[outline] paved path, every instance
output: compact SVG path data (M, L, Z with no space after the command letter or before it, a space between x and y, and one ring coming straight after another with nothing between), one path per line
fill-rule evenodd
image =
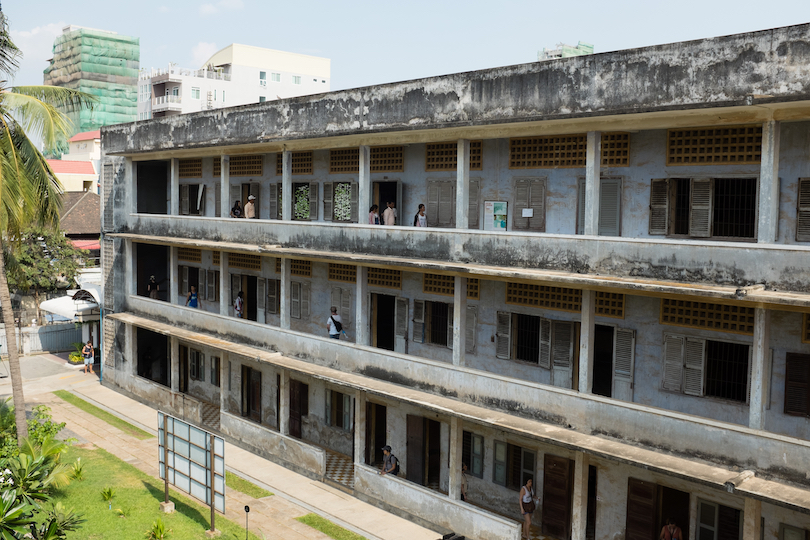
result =
M321 482L310 479L226 442L226 461L229 469L276 494L257 500L231 490L227 494L226 517L237 523L245 523L244 505L250 505L250 530L269 540L328 539L325 535L298 522L293 518L314 512L371 540L437 540L441 535L366 503ZM26 385L26 401L46 404L53 409L54 420L67 422L68 428L82 439L106 450L150 475L157 477L157 439L139 440L60 399L50 392L62 383L62 387L75 393L84 399L152 433L156 433L157 411L101 385L96 377L78 372L78 376L62 379L65 374L46 375L41 382L29 381ZM0 396L4 390L0 384Z

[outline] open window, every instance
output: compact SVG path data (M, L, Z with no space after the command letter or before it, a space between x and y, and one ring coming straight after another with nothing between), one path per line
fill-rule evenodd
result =
M504 486L517 492L530 478L534 481L535 469L535 452L506 442L494 441L493 464L493 483Z
M533 363L552 372L551 380L553 385L572 389L573 381L572 377L576 350L574 346L575 322L553 321L537 316L505 312L497 312L496 337L496 358L518 360Z
M359 208L358 195L358 184L355 182L329 182L324 184L323 206L324 210L323 216L325 221L341 222L348 223L358 223Z
M468 431L463 431L462 452L462 462L467 464L469 474L479 478L483 478L484 439L482 435L475 434Z
M201 216L205 215L205 208L206 190L204 184L182 184L180 187L180 215L197 215Z
M313 221L317 220L318 214L318 193L319 187L318 183L313 182L309 183L293 183L292 219L300 221Z
M712 397L744 403L748 401L750 373L750 345L744 344L718 341L673 334L665 334L664 347L664 364L662 388L689 395Z
M189 349L189 373L190 379L205 382L205 359L204 355L201 351L193 349Z
M328 425L350 431L353 429L352 399L351 395L332 390L326 389L326 405L325 409L326 421Z

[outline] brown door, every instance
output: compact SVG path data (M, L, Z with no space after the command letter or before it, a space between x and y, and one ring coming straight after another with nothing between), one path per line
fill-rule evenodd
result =
M629 477L628 485L626 529L625 540L655 540L657 531L655 519L656 515L658 486L653 483L640 480Z
M420 485L425 485L425 473L424 418L419 416L407 415L407 480L414 482Z
M542 534L563 540L570 538L571 498L571 475L573 468L570 460L566 458L545 454L544 461L543 501L542 516Z
M302 417L308 414L308 385L292 379L290 379L290 414L289 421L290 435L300 439L302 438Z
M179 378L179 391L182 393L188 393L188 375L189 377L188 363L189 349L184 346L180 346L179 349Z
M364 463L368 465L373 465L374 461L370 458L374 456L373 426L374 424L374 404L367 401L366 404L365 440Z

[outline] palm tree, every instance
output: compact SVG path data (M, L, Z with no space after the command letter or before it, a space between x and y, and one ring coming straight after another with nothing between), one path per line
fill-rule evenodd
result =
M5 259L20 241L22 231L29 225L40 225L46 227L58 227L62 187L40 151L30 139L28 134L39 136L46 148L53 148L71 132L71 122L58 108L68 111L91 106L96 99L86 94L65 88L46 86L7 87L5 81L0 81L0 304L8 347L8 356L15 411L17 439L20 445L27 436L27 425L18 352L15 343L14 319L6 275ZM0 10L0 75L11 76L16 70L22 53L11 40L6 18Z

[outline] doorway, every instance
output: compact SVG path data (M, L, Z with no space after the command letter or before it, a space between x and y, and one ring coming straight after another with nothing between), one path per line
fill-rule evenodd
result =
M587 507L586 520L586 540L595 540L595 526L597 499L597 468L589 464L588 477Z
M593 368L593 394L601 395L607 397L612 397L613 379L612 381L613 367L614 333L614 328L609 326L601 325L595 325Z
M145 244L135 244L137 264L137 295L149 297L148 284L150 276L155 276L156 281L158 288L158 299L164 301L168 300L168 292L169 288L168 277L168 272L169 250L168 246Z
M289 405L289 425L290 435L302 440L302 417L308 415L308 385L290 378Z
M386 444L387 416L386 418L387 411L385 406L367 401L366 406L366 435L365 464L372 465L382 464L384 457L382 449Z
M682 531L684 538L689 538L689 512L690 498L689 493L664 486L659 486L657 531L660 531L667 519L673 520Z
M169 214L169 193L170 185L168 161L145 161L135 163L134 172L136 176L137 194L137 212L149 214Z
M395 320L396 296L372 293L371 298L371 319L372 346L383 349L393 351L395 350Z
M396 225L400 225L404 224L403 219L403 210L401 207L401 190L399 181L381 181L373 183L373 203L378 205L382 223L383 214L387 206L387 202L394 201L398 217Z
M244 314L247 319L253 321L257 321L257 303L255 300L257 297L257 282L258 280L256 276L243 276L243 285L245 293L245 299Z
M187 346L180 345L179 348L179 392L184 394L188 392L189 380L189 371L188 362L189 350Z
M426 486L434 485L438 489L441 462L440 457L440 422L415 415L407 415L407 480Z
M157 333L141 328L136 328L137 352L137 375L171 388L171 373L169 353L169 339L167 335Z
M573 462L569 459L545 453L544 458L542 523L542 534L562 540L570 539L571 525L571 511L573 476Z
M241 388L242 392L242 416L247 417L259 423L262 421L261 402L261 392L262 388L261 377L261 371L242 365L242 372Z

